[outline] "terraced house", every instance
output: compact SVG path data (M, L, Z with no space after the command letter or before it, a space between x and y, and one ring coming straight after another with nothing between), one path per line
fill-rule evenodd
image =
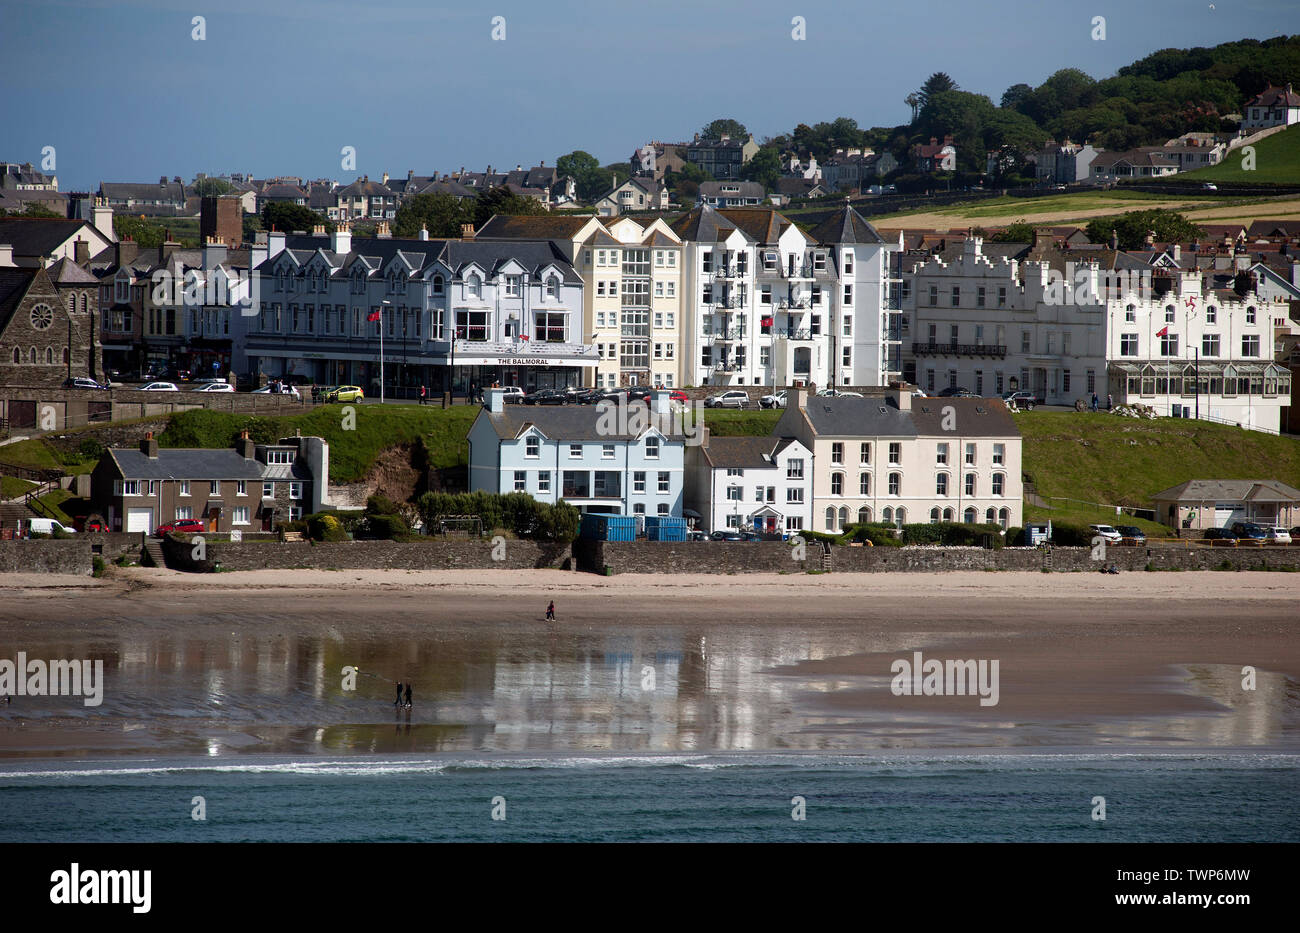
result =
M911 387L901 383L886 390L883 396L866 398L811 398L800 389L772 432L775 437L794 437L812 452L809 493L813 530L837 533L852 524L864 522L906 523L937 522L993 523L1005 528L1022 525L1021 436L1004 404L998 399L914 399Z

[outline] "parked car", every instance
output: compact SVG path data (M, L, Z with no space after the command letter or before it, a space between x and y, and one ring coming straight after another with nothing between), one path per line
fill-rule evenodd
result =
M690 530L687 534L687 541L705 541L709 539L708 533L700 530Z
M155 529L154 536L162 538L170 533L189 534L202 533L205 529L204 521L197 519L179 519L174 521L162 524Z
M739 531L731 529L720 529L710 533L709 539L713 541L740 541L745 540Z
M196 392L221 393L234 393L235 387L226 382L223 381L219 382L210 382L192 390Z
M786 408L787 396L785 389L772 394L762 396L759 401L760 408L769 409Z
M1201 189L1205 191L1218 191L1217 185L1213 183L1207 182L1202 184Z
M522 387L515 386L496 387L504 393L503 400L505 404L518 404L523 400L525 393Z
M1287 530L1270 526L1266 531L1265 544L1289 545L1293 542L1291 536Z
M326 402L350 402L363 401L365 397L364 391L359 386L351 385L343 385L332 388L326 393Z
M1236 522L1231 526L1231 530L1239 541L1257 541L1261 542L1265 540L1268 535L1264 526L1250 522Z
M294 385L285 384L277 388L272 382L267 385L254 391L250 394L280 394L289 395L297 399L302 397L299 391Z
M938 393L937 397L941 398L954 397L963 397L971 394L967 388L963 387L946 387Z
M146 384L140 387L140 391L167 391L174 392L179 391L176 385L172 382L154 381Z
M87 377L69 377L64 382L62 387L67 388L102 390L107 389L108 385L102 385L91 378Z
M1003 394L1002 399L1009 407L1013 406L1022 410L1032 411L1037 402L1037 398L1033 393L1025 391L1011 391Z
M1147 539L1146 535L1139 527L1120 525L1116 529L1122 537L1122 543L1127 544L1140 546L1145 544Z
M1211 528L1204 531L1204 538L1209 541L1211 546L1236 547L1238 543L1237 536L1227 529L1215 528Z
M46 518L31 518L28 523L28 529L30 533L35 533L53 535L55 530L75 534L77 529L65 526L56 519Z
M1122 534L1115 528L1109 525L1101 524L1089 525L1093 535L1102 537L1105 541L1113 543L1119 543L1122 539Z
M747 393L743 391L734 390L708 397L705 401L705 408L737 408L742 409L748 407L749 401Z
M564 405L570 400L570 396L564 391L553 389L540 389L522 396L520 403L527 405Z
M825 388L817 392L817 396L822 397L838 398L842 397L847 398L863 398L861 393L833 388Z

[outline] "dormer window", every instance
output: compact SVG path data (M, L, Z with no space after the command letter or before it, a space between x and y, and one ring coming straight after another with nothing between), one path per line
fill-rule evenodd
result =
M559 280L557 276L553 275L548 277L546 284L546 295L548 299L555 300L559 300Z
M432 295L439 296L443 295L444 283L444 278L440 275L434 275L432 282Z
M466 289L469 297L482 298L482 280L478 274L472 273L466 281Z

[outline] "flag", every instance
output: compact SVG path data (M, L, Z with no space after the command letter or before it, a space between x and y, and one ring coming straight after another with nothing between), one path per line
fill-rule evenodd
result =
M1168 332L1168 326L1166 326L1156 333L1156 336L1163 337L1167 336Z
M376 309L368 314L367 321L370 322L376 322L380 321L381 317L381 313L379 309Z
M769 327L773 326L773 318L770 316L765 316L761 318L761 326L765 327Z
M528 334L523 334L521 336L520 334L520 339L524 341L528 341L530 339Z

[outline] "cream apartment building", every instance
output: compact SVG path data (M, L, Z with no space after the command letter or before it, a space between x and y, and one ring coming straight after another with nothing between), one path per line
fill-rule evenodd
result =
M909 385L888 388L883 396L867 398L811 398L800 389L772 432L775 436L794 437L812 451L810 498L813 530L835 533L852 524L871 521L898 524L948 521L997 524L1004 528L1023 525L1023 487L1021 477L1021 436L1009 412L1000 400L914 398Z

